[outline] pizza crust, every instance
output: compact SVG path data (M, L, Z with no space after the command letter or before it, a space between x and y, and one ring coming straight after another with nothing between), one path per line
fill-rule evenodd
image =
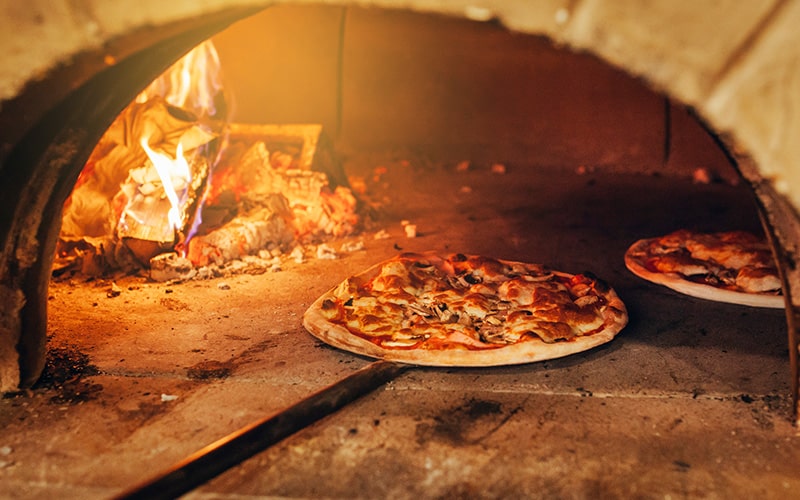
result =
M576 337L570 340L547 343L537 338L529 338L517 343L483 349L468 349L464 347L441 349L387 349L350 332L345 326L329 321L322 312L324 301L337 299L335 292L341 284L330 290L317 299L307 310L303 318L303 325L311 334L329 345L354 353L370 357L424 366L479 367L513 365L553 359L581 352L609 342L621 331L628 321L627 311L622 301L610 287L603 295L607 302L604 317L605 322L602 330L590 335ZM355 276L351 280L368 280L377 275L383 263L380 263ZM553 272L561 276L570 277L573 275ZM499 261L508 264L514 264L509 261Z
M625 253L625 265L635 275L650 282L664 286L683 294L693 297L712 301L757 307L784 309L785 305L784 297L780 295L749 293L723 289L700 283L685 280L679 273L663 273L649 271L634 255L640 253L649 245L652 239L642 239L634 243Z

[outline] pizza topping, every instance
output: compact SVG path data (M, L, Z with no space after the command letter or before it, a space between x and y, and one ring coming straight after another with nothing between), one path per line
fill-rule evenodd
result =
M712 286L748 289L748 270L740 283L737 276L742 268L759 269L760 274L776 274L769 248L765 241L750 233L739 231L707 234L680 230L662 237L644 240L642 244L631 247L628 254L642 263L648 271L662 273L677 273L696 282L704 282ZM775 291L780 289L780 284L777 278L773 280L765 280L761 291ZM754 285L748 291L761 287Z
M567 324L560 322L549 322L543 321L541 322L537 322L534 328L534 333L544 340L546 342L553 343L560 340L568 340L575 337L574 333Z
M711 272L709 266L693 258L686 253L680 252L674 252L648 259L646 262L648 268L654 271L665 273L678 273L685 276L702 275Z
M765 241L760 240L754 235L740 231L726 233L706 234L691 233L685 242L685 246L693 258L702 261L711 261L717 263L722 267L735 270L748 265L769 265L772 260L770 250Z
M513 278L501 283L497 290L498 296L502 299L514 303L519 306L533 304L534 300L534 294L537 289L529 285L524 279L517 277L518 278Z
M631 271L640 276L691 295L736 303L766 305L770 307L782 307L782 302L777 296L781 295L781 284L769 245L763 238L744 231L735 231L712 233L700 233L687 230L679 230L664 236L637 241L625 254L626 264ZM774 296L776 301L767 297L762 300L739 297L735 294ZM719 294L713 290L730 292L734 295ZM707 292L702 287L710 287ZM702 288L691 288L696 285Z
M540 265L507 262L485 257L456 254L444 258L429 254L411 254L407 253L385 262L370 279L346 280L320 306L322 314L330 322L344 326L352 333L384 348L407 349L493 349L520 342L538 340L547 343L569 341L581 336L590 335L602 328L607 318L615 320L625 314L623 305L612 309L603 295L610 289L604 283L589 275L569 275L553 272Z
M735 284L742 289L754 293L768 292L781 288L781 283L777 273L777 269L768 267L743 266L738 272L735 279Z
M600 299L597 295L585 295L583 296L579 296L575 301L576 305L582 308L593 305L598 303Z

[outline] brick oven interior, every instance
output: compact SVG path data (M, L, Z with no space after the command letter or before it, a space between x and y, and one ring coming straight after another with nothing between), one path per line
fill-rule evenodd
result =
M211 279L158 284L142 274L88 277L77 274L52 279L47 294L47 366L34 387L8 393L0 402L0 495L11 498L114 496L218 439L270 415L370 364L372 360L329 347L306 333L300 319L311 302L341 280L401 251L464 252L545 264L572 273L590 270L614 286L630 311L630 323L613 342L584 353L528 365L475 369L412 368L373 392L202 485L187 498L290 497L779 497L799 495L800 446L794 432L786 312L692 299L641 280L627 271L621 256L633 241L678 229L763 231L756 199L726 151L690 109L594 57L557 47L545 38L509 32L497 24L399 11L335 6L279 6L237 22L211 38L218 50L235 122L249 124L321 123L349 179L363 180L368 222L356 233L328 243L338 249L345 242L363 242L363 250L340 251L337 259L315 259L311 245L303 263L284 258L280 271L225 272ZM419 234L410 239L401 222L415 223Z

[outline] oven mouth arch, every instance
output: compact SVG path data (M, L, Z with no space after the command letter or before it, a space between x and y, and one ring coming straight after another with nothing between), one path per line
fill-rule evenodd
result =
M17 349L22 357L40 360L21 367L17 385L29 386L42 369L46 323L47 286L57 234L57 224L53 224L80 171L80 167L113 117L129 102L137 92L188 49L237 20L255 12L258 8L249 7L211 17L199 27L185 30L170 39L153 44L144 52L135 54L100 72L41 118L25 137L20 139L3 159L2 173L4 181L0 190L3 199L13 200L13 207L7 207L0 219L0 234L3 238L3 255L0 264L0 283L12 306L4 313L3 322L10 335L19 337ZM793 305L793 297L800 295L795 270L795 242L800 241L795 208L762 175L754 160L745 154L733 154L732 158L743 177L752 187L783 273L784 288L787 292L790 356L795 367L797 354L796 321L799 308ZM720 140L726 151L739 151L735 141L723 133ZM793 397L797 394L797 373L795 368L792 375ZM100 93L114 98L98 103L95 99ZM666 92L677 97L682 93L666 86ZM114 93L99 92L114 87ZM39 150L41 144L48 144L47 148ZM593 53L592 46L583 49ZM552 33L540 32L548 37ZM595 52L602 59L604 54Z
M60 224L62 208L91 152L112 121L142 89L191 48L238 20L253 13L255 9L238 9L198 23L194 21L173 36L160 40L107 68L100 67L90 78L39 117L2 160L0 198L8 201L0 219L0 235L4 250L0 267L0 286L6 307L0 314L4 328L0 332L17 347L19 374L5 368L0 371L0 392L30 387L40 376L45 364L47 316L47 292ZM57 74L51 79L35 83L27 94L21 94L12 105L12 112L21 103L45 97L50 88L65 84ZM14 355L0 348L0 364L7 366ZM141 44L137 33L133 45Z

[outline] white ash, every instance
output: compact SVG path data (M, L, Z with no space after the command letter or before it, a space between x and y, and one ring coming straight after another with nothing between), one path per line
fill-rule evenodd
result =
M305 257L304 252L302 246L298 245L292 251L289 256L293 260L297 263L301 265L305 261Z
M155 281L162 282L178 280L188 280L193 278L198 273L192 264L190 260L180 256L175 252L169 252L153 257L150 261L150 278Z
M256 255L245 255L221 264L211 263L207 265L194 267L189 260L179 256L174 251L160 255L153 259L154 269L151 269L151 280L160 282L166 285L175 285L190 281L204 280L229 277L244 274L262 274L266 272L281 272L286 262L291 260L298 264L305 263L310 256L319 260L332 260L339 259L342 253L361 251L367 249L363 240L343 242L338 251L331 243L321 242L315 244L297 245L289 252L278 246L258 251ZM217 286L221 289L229 289L228 284L221 283ZM172 272L172 274L165 274L164 269ZM168 278L164 280L156 279L162 276ZM177 264L187 265L185 269ZM175 272L176 268L181 269L180 273Z
M223 277L230 274L230 273L216 265L214 264L208 266L204 266L197 269L197 272L192 279L197 280L202 280L218 278Z
M384 229L382 229L375 233L373 237L375 240L386 239L390 238L390 234Z
M316 251L316 255L317 259L324 260L335 260L339 257L335 249L329 245L323 243L318 245Z
M255 266L268 267L276 263L280 263L280 257L272 257L270 256L265 258L260 256L253 256L251 255L242 257L242 261L250 266Z
M177 395L161 394L161 401L164 402L170 402L175 400L179 397Z
M340 251L344 253L349 253L358 251L362 251L366 250L365 244L362 239L357 241L344 242L340 247Z
M267 260L273 259L282 256L283 252L281 248L277 246L272 246L274 247L270 248L259 250L258 255L261 258Z
M244 256L240 259L237 259L227 262L223 268L226 276L241 274L245 273L251 266L249 262L244 260L246 256Z
M117 297L121 295L122 291L116 283L112 283L110 287L107 292L107 297L112 298Z

